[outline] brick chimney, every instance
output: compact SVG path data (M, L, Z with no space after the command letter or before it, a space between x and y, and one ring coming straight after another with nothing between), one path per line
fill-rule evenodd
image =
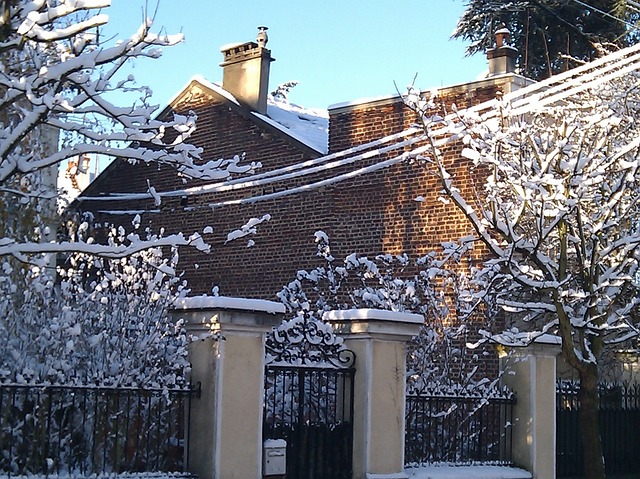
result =
M487 49L487 56L489 67L489 77L515 72L515 60L517 56L517 49L507 44L510 38L510 31L502 24L499 29L495 32L495 40L496 44L495 48Z
M268 38L266 32L268 27L260 27L256 42L228 45L221 48L224 60L220 65L223 69L223 88L230 93L241 103L261 114L266 114L270 63L276 60L271 55L270 50L266 48Z

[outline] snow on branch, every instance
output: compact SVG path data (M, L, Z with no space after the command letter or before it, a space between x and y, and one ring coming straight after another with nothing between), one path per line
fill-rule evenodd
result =
M21 243L9 238L0 238L0 256L10 255L25 261L34 254L53 254L73 251L74 252L90 254L99 257L118 259L156 247L171 246L190 246L206 253L210 252L210 246L205 243L200 235L196 233L188 237L179 233L162 237L156 236L143 240L134 235L128 235L129 243L118 245L104 245L91 242L73 242L67 241L47 243L27 242Z
M11 8L7 26L0 37L0 49L3 53L3 67L0 82L3 92L0 98L0 108L7 113L0 120L0 186L6 186L22 175L40 172L84 153L95 153L132 161L157 162L173 166L186 178L225 179L231 175L251 170L252 166L245 167L234 163L219 165L212 163L201 164L200 149L187 143L195 128L196 115L192 114L165 119L153 118L158 108L149 104L149 88L135 85L133 77L115 80L131 59L160 56L159 47L173 46L183 40L182 35L161 35L151 32L151 22L146 20L130 38L112 43L104 43L100 36L100 27L108 21L107 14L92 12L110 6L108 1L70 1L54 4L21 0ZM106 95L117 91L139 93L140 97L136 104L123 107L116 106Z
M581 372L599 360L606 345L630 340L637 334L640 261L640 130L640 92L637 87L640 70L640 51L636 46L564 75L564 82L555 79L497 99L491 103L443 117L435 113L427 95L410 90L405 102L418 113L429 146L427 166L437 174L445 196L465 217L488 252L487 258L473 273L469 281L475 288L474 298L498 305L506 317L504 330L487 332L485 341L524 345L548 334L560 339L569 364ZM463 160L473 172L475 185L462 184L450 171ZM463 142L460 158L447 157L440 148L447 139Z
M225 181L235 176L253 172L260 165L253 163L245 164L242 157L209 161L202 161L202 149L188 143L196 130L197 114L190 112L179 114L166 110L159 113L158 107L150 103L150 88L136 85L134 77L123 72L131 60L159 57L162 47L169 47L183 41L183 35L168 35L153 33L151 20L145 20L131 36L120 40L106 39L100 30L109 19L104 10L111 4L109 0L69 0L62 2L38 2L18 0L5 9L4 24L0 36L2 58L0 81L0 159L0 207L10 219L0 226L0 257L9 256L25 261L44 261L43 256L73 251L108 258L120 258L156 246L191 246L204 251L210 251L197 232L191 236L179 234L143 240L134 235L119 244L98 244L88 241L57 241L52 232L45 236L37 232L56 224L56 169L65 161L91 153L133 163L156 163L169 166L186 182L190 179ZM115 93L126 93L125 105L117 105ZM161 199L150 186L148 194Z
M355 309L369 309L420 314L425 318L425 323L419 335L412 340L407 359L408 368L407 387L409 391L465 391L469 394L483 394L496 390L497 380L480 379L477 365L479 357L492 354L485 349L469 350L464 344L478 338L466 322L468 315L479 314L474 309L474 287L468 282L472 242L469 238L455 248L449 244L443 252L433 252L419 258L411 258L405 254L383 254L370 258L353 253L341 259L333 257L328 234L318 230L315 236L319 265L312 269L299 271L294 279L277 295L288 310L299 316L307 314L321 319L323 312Z
M270 221L271 217L268 213L259 218L252 218L245 224L241 226L241 228L228 233L225 243L226 244L237 239L245 237L249 235L255 235L257 232L257 226L266 221ZM253 239L248 242L249 247L253 246Z

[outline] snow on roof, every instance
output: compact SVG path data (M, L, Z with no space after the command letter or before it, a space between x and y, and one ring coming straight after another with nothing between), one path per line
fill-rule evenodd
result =
M286 99L276 98L270 95L267 101L267 111L268 117L286 128L287 133L316 150L324 154L328 153L328 138L329 116L327 110L321 109L311 109L302 107L288 102ZM262 116L257 113L253 113L258 116Z
M214 91L228 100L239 106L239 103L232 94L223 89L220 85L209 81L204 76L200 75L195 75L189 81L185 87L179 91L172 101L182 94L182 93L188 86L192 81L195 81L210 89Z
M333 104L329 105L328 109L331 110L337 109L364 104L393 100L396 100L401 98L400 94L396 93L391 94L373 97L366 97Z
M265 300L246 298L239 298L220 296L212 296L202 295L193 297L180 298L174 304L174 309L232 309L250 311L258 311L270 313L285 313L285 308L282 303Z
M279 130L322 154L326 154L328 150L328 136L329 116L327 110L306 108L290 103L286 99L278 98L269 95L267 102L267 116L251 111L252 115L268 123ZM195 81L210 89L235 104L239 105L237 99L220 85L209 81L200 75L193 77L190 81Z

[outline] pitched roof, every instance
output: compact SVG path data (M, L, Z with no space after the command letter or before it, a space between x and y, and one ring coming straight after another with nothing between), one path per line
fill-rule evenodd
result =
M294 140L320 154L326 154L328 150L328 136L329 116L327 110L305 108L290 102L282 98L275 98L269 94L267 101L267 115L260 114L244 106L230 93L222 88L219 84L211 82L200 75L196 75L189 82L186 87L182 89L170 103L172 104L195 82L221 97L241 113L264 125L267 125L290 137Z

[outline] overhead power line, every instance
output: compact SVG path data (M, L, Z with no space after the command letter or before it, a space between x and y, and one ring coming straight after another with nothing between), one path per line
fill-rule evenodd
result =
M580 0L572 0L576 3L588 9L598 13L604 16L622 23L628 27L635 30L637 26L625 20L592 5L590 5ZM630 2L627 0L627 3L639 5L635 2Z
M413 127L398 133L346 150L308 161L251 176L204 186L177 191L158 192L161 197L182 196L194 196L240 190L297 179L310 178L300 185L285 186L282 190L271 193L264 193L249 197L217 201L214 197L211 203L193 206L192 209L209 208L238 204L254 203L279 198L336 184L381 170L423 154L428 154L432 146L439 148L449 144L451 132L444 122L434 130L434 145L425 145L422 129ZM542 81L504 95L503 100L511 105L511 115L525 115L550 105L557 104L590 89L596 89L605 83L635 72L640 72L640 44L636 44ZM500 115L501 100L494 99L460 111L478 115L481 121L488 121ZM114 201L146 199L152 197L147 193L99 197L86 197L80 199L94 201ZM449 120L456 120L458 113L446 115ZM639 139L630 146L635 148L640 143Z

